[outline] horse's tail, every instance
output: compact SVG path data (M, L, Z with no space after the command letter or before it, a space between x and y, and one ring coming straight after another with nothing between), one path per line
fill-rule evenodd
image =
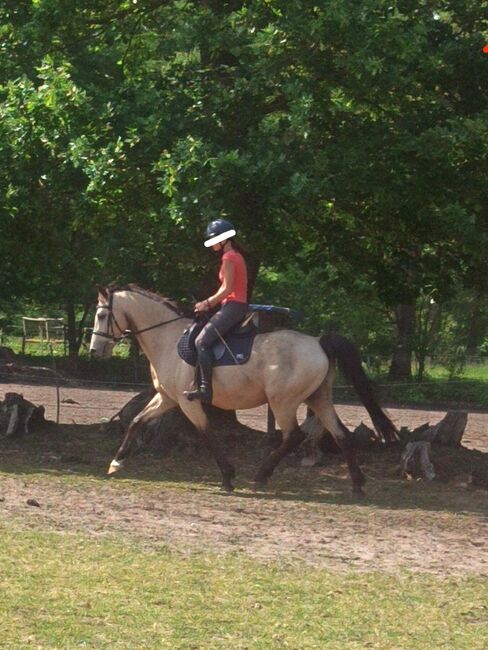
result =
M335 334L321 336L319 342L332 364L336 362L345 377L353 386L369 414L378 433L387 442L398 440L398 430L381 408L375 396L371 383L363 369L359 352L353 343L344 337Z

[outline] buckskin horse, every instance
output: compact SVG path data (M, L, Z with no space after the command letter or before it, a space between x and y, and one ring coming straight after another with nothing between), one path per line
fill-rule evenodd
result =
M316 338L297 331L284 329L256 335L248 363L213 368L213 405L226 410L251 409L268 403L282 434L281 443L267 455L259 467L255 479L256 486L263 487L280 461L305 439L297 420L297 411L300 404L305 403L334 437L345 456L352 481L354 494L362 496L365 479L356 459L350 433L337 415L332 400L332 389L336 363L353 386L370 416L378 436L386 442L396 440L397 429L380 407L373 393L370 382L362 368L358 351L350 341L338 334ZM184 393L194 379L195 369L178 356L177 343L183 332L191 323L191 319L185 317L175 303L159 295L130 284L123 287L99 287L98 300L90 349L93 356L109 357L115 343L130 334L134 336L149 362L156 395L130 424L108 471L109 475L121 469L137 432L148 421L178 406L201 434L212 453L222 474L222 488L232 492L235 471L210 428L204 406L199 401L189 401Z

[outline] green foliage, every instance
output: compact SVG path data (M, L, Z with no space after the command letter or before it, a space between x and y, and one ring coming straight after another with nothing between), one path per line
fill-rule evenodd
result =
M360 277L354 278L352 274L348 284L339 283L337 270L329 264L323 269L308 269L298 262L292 262L281 273L268 268L262 269L255 290L254 301L275 304L303 311L304 320L296 326L307 332L316 335L327 332L339 332L352 338L366 353L387 355L390 351L391 331L392 325L373 288L364 283Z
M481 379L471 379L471 368L464 366L464 377L452 379L448 378L426 378L422 382L402 383L389 383L385 378L377 392L383 403L391 402L395 403L425 405L435 404L445 406L445 408L460 408L465 409L471 407L475 409L488 407L487 381L485 377ZM484 373L486 374L486 367Z
M428 291L443 306L462 285L487 294L484 252L488 243L487 199L488 91L482 48L488 27L482 6L467 1L403 2L335 0L320 4L300 0L263 2L93 1L80 3L45 0L29 3L6 0L0 8L0 247L1 299L18 296L65 305L92 300L94 281L131 280L181 298L197 292L200 279L211 263L200 243L205 222L221 214L237 222L241 239L266 268L261 286L286 301L297 254L305 287L309 270L328 294L311 301L307 324L317 331L322 321L335 321L364 345L384 349L391 346L387 313L398 303L414 304ZM269 280L277 272L281 282ZM308 301L297 295L297 305Z

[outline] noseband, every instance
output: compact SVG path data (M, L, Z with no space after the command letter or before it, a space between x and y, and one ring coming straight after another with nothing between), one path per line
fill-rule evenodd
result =
M118 323L113 310L113 301L114 293L110 291L108 304L97 304L97 309L107 309L109 313L109 319L106 333L98 330L93 331L93 335L108 339L116 343L120 341L145 332L184 318L185 316L181 315L169 320L159 322L153 325L135 331L131 330L122 330ZM119 336L114 336L114 324L122 334Z

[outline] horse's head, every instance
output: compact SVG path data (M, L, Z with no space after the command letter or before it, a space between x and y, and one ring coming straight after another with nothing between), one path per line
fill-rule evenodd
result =
M116 342L123 338L128 326L127 320L123 312L120 307L120 301L117 300L116 291L108 288L98 287L98 300L90 346L90 352L93 357L105 358L110 356Z

